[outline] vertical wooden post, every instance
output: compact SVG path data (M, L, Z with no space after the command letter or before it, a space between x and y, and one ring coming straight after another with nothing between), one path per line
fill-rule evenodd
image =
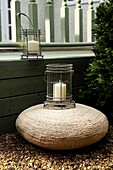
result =
M75 15L75 41L78 42L83 42L83 10L81 8L81 0L77 0L76 2Z
M1 14L0 16L0 41L2 41L2 36L1 38L2 33L1 24Z
M28 6L29 17L33 25L34 30L35 29L38 29L38 10L36 0L30 0ZM29 24L29 27L32 28L31 24Z
M88 3L87 18L87 42L94 42L95 41L94 30L94 26L95 12L93 8L93 0L89 0Z
M63 0L61 10L61 41L64 42L69 42L69 7L68 9L66 0Z
M54 13L53 4L51 0L47 0L46 2L45 11L45 38L46 42L54 42L55 41L54 38L55 40L54 35Z
M16 1L11 1L11 18L12 32L12 41L15 42L20 42L21 40L21 27L17 19L17 14L20 13L21 9L20 4L21 6L20 1L21 0L14 0Z

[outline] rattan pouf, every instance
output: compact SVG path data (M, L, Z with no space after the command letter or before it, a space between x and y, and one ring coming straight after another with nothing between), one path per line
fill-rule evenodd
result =
M108 128L109 124L106 116L101 112L91 107L81 104L77 103L75 108L69 109L59 110L45 109L42 104L37 105L29 108L23 111L18 117L16 121L16 127L18 131L25 139L34 144L47 149L61 150L74 149L84 147L92 144L98 141L103 138L108 131Z

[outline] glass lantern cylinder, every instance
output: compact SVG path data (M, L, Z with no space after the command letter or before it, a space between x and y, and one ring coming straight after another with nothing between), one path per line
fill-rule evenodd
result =
M40 42L40 30L30 29L24 29L22 30L23 42L23 51L22 58L27 57L28 59L31 55L33 58L33 56L38 58L39 56L44 57L41 55Z
M22 59L27 58L43 58L42 51L41 53L40 37L40 30L34 28L32 23L30 19L26 14L22 13L18 13L17 16L18 21L22 29L21 30L22 38L23 48L23 52L21 56ZM22 24L21 23L20 17L21 15L25 17L25 19L26 17L28 21L31 28L30 29L26 28L23 28Z
M61 64L57 63L59 64L50 64L46 65L46 69L45 73L47 84L47 89L46 102L45 100L44 105L45 107L50 106L47 108L52 108L53 106L57 107L66 108L75 107L75 103L72 99L72 76L74 71L72 70L73 66L72 64Z

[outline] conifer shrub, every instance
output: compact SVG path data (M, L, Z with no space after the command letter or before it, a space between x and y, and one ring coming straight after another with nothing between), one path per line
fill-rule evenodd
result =
M81 103L87 104L96 108L102 111L107 115L111 114L113 117L113 0L109 0L106 2L100 3L96 10L95 29L96 42L93 48L93 51L95 55L94 59L90 62L87 70L85 74L85 83L84 87L81 91L79 99Z

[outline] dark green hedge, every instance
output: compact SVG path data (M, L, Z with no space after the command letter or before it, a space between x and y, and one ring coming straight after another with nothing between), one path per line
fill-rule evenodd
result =
M109 1L101 3L100 4L97 8L95 23L95 30L96 42L94 46L93 50L95 54L96 58L92 61L90 63L86 73L85 74L85 86L81 91L81 93L79 99L80 101L88 104L99 109L108 115L112 115L113 117L113 1L109 0Z

